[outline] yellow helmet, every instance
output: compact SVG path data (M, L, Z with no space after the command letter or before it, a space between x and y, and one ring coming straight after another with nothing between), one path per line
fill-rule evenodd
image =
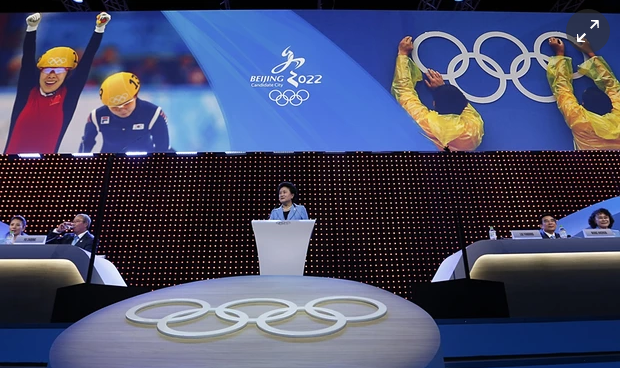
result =
M51 67L56 67L67 68L71 70L78 66L78 56L76 52L72 49L68 47L57 47L49 50L44 53L38 60L37 67L41 69Z
M136 75L126 72L121 72L112 75L105 79L100 88L100 97L103 104L107 106L117 106L122 105L135 97L138 93L140 89L140 82Z

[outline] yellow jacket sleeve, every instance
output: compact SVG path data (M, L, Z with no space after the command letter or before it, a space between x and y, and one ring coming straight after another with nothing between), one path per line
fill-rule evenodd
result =
M474 150L480 145L484 132L482 118L469 103L460 115L448 114L439 114L435 111L430 110L421 102L414 86L423 79L422 72L407 55L398 55L391 91L398 102L420 126L430 140L441 150L447 146L452 150L469 151Z
M597 86L607 94L612 101L613 107L612 112L602 116L589 111L581 106L574 95L572 83L572 63L570 58L563 56L555 56L550 58L547 70L547 78L560 110L567 124L572 131L576 148L582 150L620 149L620 85L608 65L602 57L598 56L591 58L579 66L580 73L593 79Z
M584 117L585 109L580 105L574 94L572 82L573 75L571 58L560 56L554 56L550 58L547 68L547 78L553 94L557 102L558 107L563 115L568 125L572 130Z
M579 65L579 72L584 75L590 78L594 81L598 88L605 92L611 99L614 110L620 110L620 84L609 66L602 56L595 56L582 63L584 64Z
M429 110L420 100L415 88L417 82L422 81L422 74L420 70L407 55L398 55L394 77L391 89L392 93L404 109L417 121L422 120L428 114Z

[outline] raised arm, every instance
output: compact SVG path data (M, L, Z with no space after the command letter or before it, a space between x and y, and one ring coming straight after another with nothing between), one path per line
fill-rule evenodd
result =
M620 105L618 105L620 98L620 84L609 66L603 58L595 54L588 40L584 38L583 42L573 42L576 48L589 57L583 64L579 65L579 72L584 75L592 79L600 90L604 91L612 100L615 109L620 109Z
M39 76L39 72L36 66L36 38L38 26L41 20L41 15L38 13L34 13L26 18L27 27L24 39L21 66L18 79L17 94L16 100L18 100L25 94L27 96L32 88L38 84Z
M564 44L559 38L550 38L549 42L556 55L551 57L547 69L547 79L553 94L556 99L558 107L565 119L569 127L573 128L573 123L577 121L576 116L581 114L583 110L574 94L572 79L573 72L571 58L564 56Z
M110 15L102 11L97 17L95 30L92 35L81 59L73 72L73 74L68 82L68 87L71 93L80 95L87 81L93 61L102 41L105 28L111 19Z
M620 111L620 83L603 57L595 55L579 66L579 72L584 75L592 79L599 89L603 91L608 95L612 102L613 108Z
M423 79L421 71L408 56L413 49L412 38L407 35L399 44L398 53L393 81L391 89L392 94L403 108L419 123L429 112L428 108L421 102L415 88L416 84Z

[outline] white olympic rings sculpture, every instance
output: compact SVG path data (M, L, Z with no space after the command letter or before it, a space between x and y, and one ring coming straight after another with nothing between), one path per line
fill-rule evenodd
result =
M512 81L518 90L527 97L537 102L546 103L556 102L554 96L540 96L529 91L521 84L520 79L529 71L531 64L531 59L535 58L542 68L546 69L550 57L541 53L542 44L551 37L569 39L566 33L554 31L544 33L539 36L534 43L534 51L529 51L525 45L517 38L505 32L493 31L485 33L478 37L474 44L471 53L460 40L451 34L439 31L433 31L421 34L414 40L412 56L413 60L424 74L428 69L421 61L418 54L418 48L422 42L430 38L437 37L447 39L456 45L461 53L453 58L449 63L446 73L441 76L452 85L460 89L470 102L481 103L491 103L496 101L503 95L506 90L508 80ZM479 67L491 76L499 79L499 88L492 94L485 97L474 96L464 91L458 84L456 80L464 74L469 66L469 61L474 58ZM509 73L506 73L496 61L487 55L481 53L482 43L491 38L503 38L515 43L522 53L512 61ZM574 73L572 78L576 79L583 76L578 73ZM588 57L584 55L584 62Z
M296 91L290 89L284 90L286 91L272 90L269 94L269 98L273 101L280 106L285 106L289 104L293 106L298 106L308 99L310 95L307 90L303 89Z
M181 298L159 300L144 303L129 309L126 313L126 319L134 323L144 325L155 325L158 331L165 336L184 339L199 339L217 337L230 334L240 330L250 324L255 324L260 330L273 335L290 338L304 338L319 337L333 334L343 329L350 322L366 322L376 320L384 316L387 312L387 308L383 303L369 298L353 296L331 296L311 300L301 307L292 302L286 300L273 298L258 298L244 299L228 302L217 307L213 307L207 302L202 300ZM300 311L318 319L335 323L328 327L309 331L295 331L285 330L273 327L269 323L278 322L291 318ZM210 312L214 312L216 316L225 321L235 323L230 326L216 330L199 332L191 331L180 331L172 328L168 324L195 321ZM318 304L335 301L360 302L373 306L378 310L366 315L348 317L335 310L316 306ZM158 306L170 305L193 304L200 307L172 313L161 318L146 318L136 315L142 310ZM287 306L266 312L255 318L251 318L247 314L232 307L250 303L279 304Z

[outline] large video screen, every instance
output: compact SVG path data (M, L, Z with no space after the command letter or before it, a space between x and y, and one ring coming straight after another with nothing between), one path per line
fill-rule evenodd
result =
M470 151L523 150L579 150L620 149L620 86L612 71L620 70L620 39L612 37L591 56L568 43L565 31L571 14L448 12L302 11L169 11L111 13L110 21L93 13L4 14L0 19L0 153L150 152L293 151L439 151L444 149ZM604 22L611 25L620 24L620 15L604 15ZM563 40L563 55L549 38Z

